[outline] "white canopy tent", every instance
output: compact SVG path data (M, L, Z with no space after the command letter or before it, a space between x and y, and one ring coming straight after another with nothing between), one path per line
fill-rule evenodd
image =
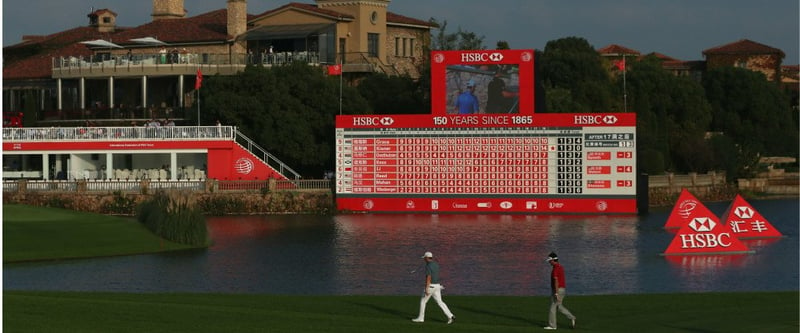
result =
M83 44L96 47L115 48L123 48L123 47L112 42L101 39L96 39L98 40L84 41L79 43Z
M143 38L138 38L130 39L131 42L148 45L168 45L168 43L164 42L153 37L141 37Z

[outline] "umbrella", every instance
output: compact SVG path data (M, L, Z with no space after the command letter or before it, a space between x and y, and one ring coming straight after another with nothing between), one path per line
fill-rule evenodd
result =
M152 37L141 37L143 38L138 38L130 39L131 43L132 42L149 45L169 45L165 42L164 42Z
M91 46L101 47L114 48L123 48L123 47L112 42L101 39L96 39L98 40L84 41L79 43L84 44Z

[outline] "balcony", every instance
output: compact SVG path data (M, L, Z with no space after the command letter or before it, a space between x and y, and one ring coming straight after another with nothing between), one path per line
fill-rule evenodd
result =
M281 52L266 56L255 56L250 54L236 55L203 53L169 54L151 54L117 55L101 54L93 56L77 56L57 57L52 59L52 78L107 77L111 76L120 77L125 77L184 75L195 75L198 68L202 69L204 75L231 75L243 70L246 65L256 65L273 66L299 61L314 65L319 65L319 53L302 51L298 52Z

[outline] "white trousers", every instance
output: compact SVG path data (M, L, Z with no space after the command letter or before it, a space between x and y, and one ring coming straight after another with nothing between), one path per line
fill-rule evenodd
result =
M438 305L442 310L448 319L454 316L442 299L441 292L443 288L440 284L431 284L428 289L426 294L424 291L420 303L420 309L419 316L416 318L424 321L426 304L432 296Z
M554 296L556 295L551 296L551 304L548 321L550 327L555 328L557 327L557 320L556 316L558 311L568 317L568 319L573 320L576 318L562 303L566 293L564 288L558 288L557 292L559 297Z

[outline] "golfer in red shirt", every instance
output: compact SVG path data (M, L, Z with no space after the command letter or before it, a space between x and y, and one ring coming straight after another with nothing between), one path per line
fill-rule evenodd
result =
M562 303L565 296L565 289L566 287L564 270L558 261L557 253L551 252L548 256L547 261L552 266L551 279L551 305L549 313L549 326L543 328L547 330L557 330L557 324L556 311L559 311L570 319L571 324L571 328L575 329L576 323L576 318Z

